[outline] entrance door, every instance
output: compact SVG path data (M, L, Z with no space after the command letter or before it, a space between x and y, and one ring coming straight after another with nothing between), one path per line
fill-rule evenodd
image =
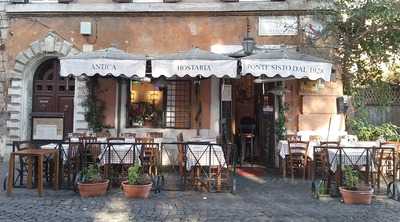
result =
M69 77L65 78L60 76L60 67L58 59L49 59L41 64L36 71L34 76L33 85L33 103L32 112L51 112L64 113L65 122L64 129L64 133L71 133L73 130L73 112L74 106L73 102L75 86L75 82L73 77Z
M257 98L256 105L256 111L257 133L256 135L259 148L259 156L263 158L263 162L269 167L273 166L273 162L275 147L275 95L267 91L271 90L274 86L274 83L263 83L261 84L255 84L256 98Z
M236 134L240 133L239 127L242 120L246 118L254 120L255 124L255 137L254 158L245 158L245 162L268 166L273 166L275 149L275 128L276 96L270 92L275 88L275 83L254 83L254 77L248 75L242 77L238 80L234 81L235 96L234 103ZM241 144L237 138L236 142L240 148Z

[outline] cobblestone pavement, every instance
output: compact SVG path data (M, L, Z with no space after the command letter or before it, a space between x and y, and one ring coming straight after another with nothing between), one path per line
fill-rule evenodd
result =
M387 221L394 222L400 220L400 203L386 198L376 198L371 206L353 206L345 205L338 199L319 201L311 198L310 187L310 182L292 182L275 177L270 176L254 181L242 178L238 178L237 194L223 193L179 192L164 191L159 194L153 194L149 200L126 200L118 189L111 190L106 197L81 199L75 192L65 190L57 191L46 189L44 197L39 198L34 190L16 189L11 197L6 197L3 191L0 195L0 221L145 221L252 221L300 221L304 222L313 221L361 221Z

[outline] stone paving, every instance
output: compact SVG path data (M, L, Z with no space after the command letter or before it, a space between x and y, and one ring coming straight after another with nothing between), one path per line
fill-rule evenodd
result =
M149 200L127 200L118 189L114 189L104 197L83 199L77 194L71 191L63 190L56 192L46 188L44 197L39 198L34 190L16 189L11 197L6 197L4 192L0 194L0 221L239 221L243 222L248 221L300 221L304 222L311 221L361 221L370 221L391 222L400 221L400 203L389 199L380 197L374 199L374 203L370 206L353 206L345 205L338 199L334 199L323 201L316 200L311 197L310 182L284 180L279 177L269 176L255 180L251 180L244 178L238 178L237 194L225 193L177 192L163 191L159 194L153 194Z

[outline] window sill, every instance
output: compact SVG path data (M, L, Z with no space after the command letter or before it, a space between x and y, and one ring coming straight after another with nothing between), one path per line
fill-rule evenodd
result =
M64 13L73 14L104 13L116 14L121 13L146 13L150 12L159 13L178 13L209 12L263 12L267 11L308 10L315 9L322 6L310 3L300 4L291 4L287 2L246 2L230 3L218 2L212 3L179 3L175 4L161 3L127 3L123 4L115 3L92 3L82 4L78 3L64 4L47 3L39 4L10 4L6 6L6 12L9 14L66 14Z

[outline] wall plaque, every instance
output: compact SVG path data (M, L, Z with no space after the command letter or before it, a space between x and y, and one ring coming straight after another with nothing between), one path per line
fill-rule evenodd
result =
M295 16L260 16L259 19L259 27L258 34L261 36L266 36L287 35L297 35L298 33L298 26L297 17Z

